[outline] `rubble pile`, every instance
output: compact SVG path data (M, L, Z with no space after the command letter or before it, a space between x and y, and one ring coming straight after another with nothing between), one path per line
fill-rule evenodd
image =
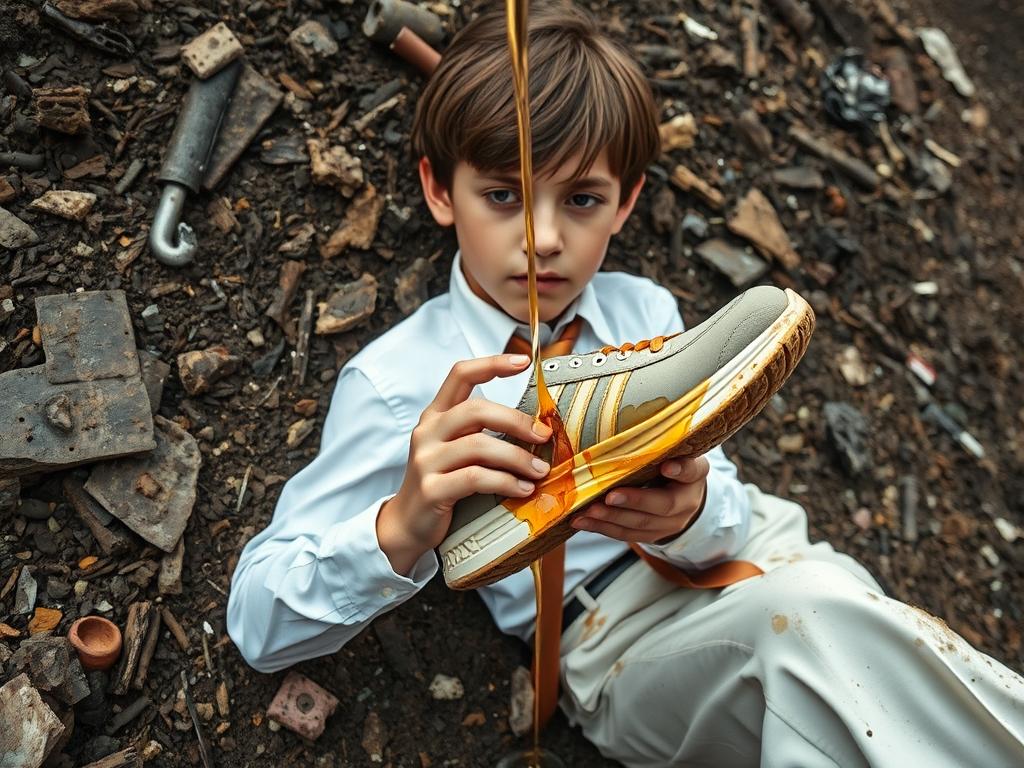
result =
M531 695L516 642L497 636L478 600L434 586L334 655L276 675L259 675L245 665L224 631L227 590L241 547L270 517L282 483L315 455L337 372L356 351L445 288L455 239L429 220L407 141L416 99L446 43L478 4L326 1L176 4L160 0L0 2L0 380L0 519L6 522L0 552L0 751L27 766L241 765L287 761L303 764L486 765L528 732ZM699 1L687 3L592 4L603 25L642 63L661 110L662 156L649 170L638 208L612 243L606 267L646 275L672 290L688 323L700 321L748 285L769 281L805 294L817 311L818 329L804 363L762 415L725 447L746 480L806 505L815 535L860 558L894 596L939 614L971 643L1020 670L1024 476L1020 296L1024 271L1018 104L975 69L978 58L962 33L929 18L930 8L880 0ZM607 765L577 733L556 722L549 743L571 765Z

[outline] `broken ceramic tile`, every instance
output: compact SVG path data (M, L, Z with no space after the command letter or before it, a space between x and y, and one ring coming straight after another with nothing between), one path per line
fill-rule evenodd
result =
M195 439L174 422L159 416L154 416L156 448L146 455L97 464L85 485L86 490L108 511L145 539L167 552L173 551L186 526L194 504L201 456Z
M327 718L334 712L339 702L336 697L308 678L296 672L289 672L267 710L267 716L304 737L313 740L319 737L323 732Z

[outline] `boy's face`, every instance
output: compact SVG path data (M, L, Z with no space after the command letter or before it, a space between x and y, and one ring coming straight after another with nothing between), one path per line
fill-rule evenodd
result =
M643 179L620 200L620 181L610 170L605 150L582 177L572 184L568 183L579 163L579 156L552 172L534 177L533 202L540 320L547 322L556 319L584 288L602 264L610 237L620 231L643 185ZM528 267L524 217L518 174L485 173L462 161L456 166L450 191L436 181L427 158L420 160L420 172L427 203L440 226L455 225L466 279L476 294L521 322L529 322Z

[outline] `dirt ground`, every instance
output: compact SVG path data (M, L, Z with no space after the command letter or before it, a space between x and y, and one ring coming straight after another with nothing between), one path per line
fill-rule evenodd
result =
M315 744L271 727L265 712L285 673L262 675L248 668L225 634L225 614L231 570L244 543L270 519L283 482L314 457L336 373L354 352L404 317L394 291L400 275L423 298L446 290L454 237L432 225L405 144L422 77L360 32L367 2L270 0L153 4L134 20L112 22L131 35L138 54L122 62L95 52L41 25L23 5L0 0L0 69L18 71L33 87L84 84L111 115L92 108L93 132L79 137L0 126L0 151L44 152L48 165L37 172L0 167L18 194L3 206L36 229L38 245L0 252L0 296L14 298L14 313L0 320L0 371L40 364L42 354L18 332L35 325L34 298L53 293L119 288L126 290L138 343L173 366L178 353L223 343L246 363L204 395L188 397L174 372L167 383L159 413L185 423L204 453L197 502L185 535L184 592L165 598L192 640L188 654L163 633L144 690L155 705L112 737L79 725L66 748L66 765L80 765L131 743L159 742L155 766L201 765L190 719L174 709L182 668L196 674L194 698L209 703L222 680L230 690L230 712L203 723L218 765L374 765L363 745L367 723L380 718L384 766L488 766L518 744L508 727L510 673L529 662L529 648L497 632L477 595L447 591L440 579L334 655L295 667L339 697L340 705ZM670 20L680 4L652 1L588 4L628 46L671 45L683 49L691 73L664 81L656 92L666 117L691 111L700 127L693 149L673 150L653 170L636 212L611 245L606 267L649 275L675 291L687 324L697 323L735 295L737 288L698 257L691 235L673 243L674 224L689 210L706 219L710 237L729 237L723 219L753 185L769 196L802 262L788 270L776 263L764 279L808 295L818 314L817 330L804 361L771 406L725 446L746 481L799 502L809 511L811 534L860 559L891 595L941 617L979 649L1021 672L1024 540L1005 532L1024 527L1024 406L1021 397L1024 208L1019 127L1024 121L1024 10L1010 0L971 4L894 0L895 15L907 26L945 29L979 91L972 99L959 96L916 42L900 44L871 1L825 3L868 19L876 43L905 47L921 104L912 116L890 109L904 147L920 158L927 138L957 157L948 191L927 195L926 172L915 162L896 172L885 190L868 192L790 140L788 130L797 121L875 166L890 161L875 126L846 132L830 123L822 110L818 71L844 48L817 2L814 32L800 44L768 1L761 6L762 72L753 85L737 72L702 66L704 51ZM196 227L202 251L182 270L163 266L143 247L158 195L157 174L179 99L191 76L168 52L221 19L242 39L250 63L276 83L283 72L300 81L215 193L190 198L183 217ZM375 313L350 331L312 338L305 380L292 377L293 341L265 314L286 258L307 265L288 315L298 319L307 289L321 302L340 285L370 272L380 286ZM318 135L344 143L387 203L370 249L350 248L330 260L317 253L352 201L311 179L304 139ZM58 474L26 479L21 496L56 502L56 554L37 546L45 523L16 521L0 543L0 585L19 565L75 564L96 549L61 494ZM824 428L826 402L848 402L867 419L867 466L850 472ZM108 617L123 626L131 600L157 598L156 583L134 587L115 571L89 582L89 605L110 601ZM85 222L64 221L26 207L47 188L95 191L99 201ZM325 22L341 49L306 71L285 40L307 18ZM558 714L542 740L571 766L611 766ZM722 47L740 54L739 28L730 3L701 0L684 8L719 34ZM666 183L679 162L725 193L723 211ZM985 449L979 460L923 414L932 401L958 420ZM789 190L771 180L772 169L806 164L822 171L826 189ZM737 117L752 105L771 134L770 152L759 151L739 136ZM285 445L297 402L316 400L315 427L297 446ZM930 389L913 377L885 337L929 362L937 376ZM456 701L435 701L427 688L437 673L459 677L466 693ZM62 171L98 154L106 159L103 173L69 181ZM395 93L405 97L360 132L346 127ZM145 170L124 194L111 191L133 160L145 161ZM39 599L64 611L59 633L80 613L80 601ZM11 615L13 595L0 600L0 619L24 633L26 617ZM454 28L479 4L442 3ZM149 331L140 313L156 303L163 327ZM201 646L204 621L212 627L210 676ZM965 122L964 109L987 107L988 124ZM240 482L251 466L248 490L236 511ZM351 104L339 127L329 125L345 100ZM647 48L647 71L674 66L654 59ZM119 154L110 125L129 137ZM916 509L907 507L910 486L918 488ZM140 547L124 563L151 556Z

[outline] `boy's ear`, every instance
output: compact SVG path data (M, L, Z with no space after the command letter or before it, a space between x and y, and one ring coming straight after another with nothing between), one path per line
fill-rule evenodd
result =
M425 200L438 225L445 227L451 226L454 222L453 208L450 194L447 188L436 179L429 159L424 155L420 160L418 167Z
M634 207L646 180L646 175L642 174L639 180L619 207L616 213L612 230L613 235L618 234Z

